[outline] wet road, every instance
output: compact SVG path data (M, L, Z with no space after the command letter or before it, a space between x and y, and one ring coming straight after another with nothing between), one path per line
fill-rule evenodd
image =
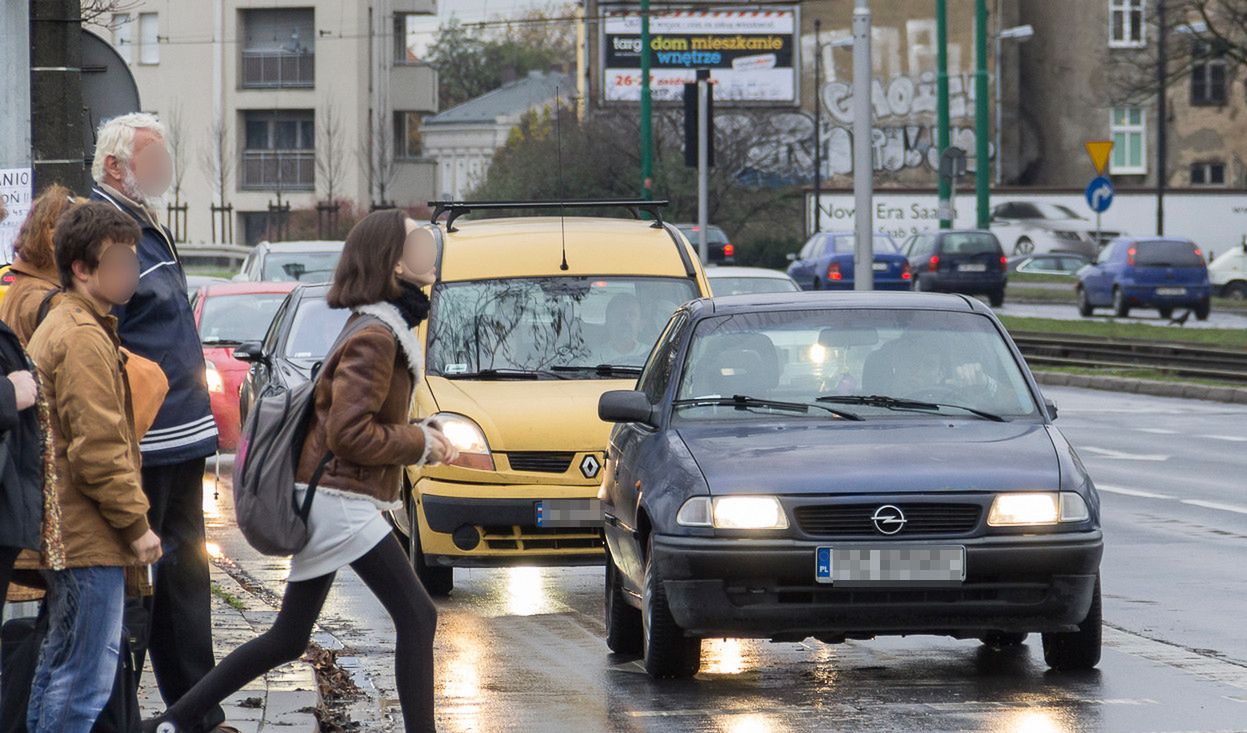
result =
M1007 300L1002 307L994 309L998 315L1007 316L1056 319L1061 320L1084 320L1079 314L1074 304L1050 304L1016 303ZM1247 316L1241 313L1218 311L1214 309L1206 321L1199 321L1192 316L1184 324L1184 328L1247 328ZM1165 326L1171 323L1169 319L1162 319L1154 309L1134 309L1130 317L1122 319L1112 318L1109 308L1099 308L1092 318L1086 320L1105 322L1138 323ZM1185 311L1179 309L1175 314L1180 315ZM1021 298L1023 293L1017 293Z
M923 637L883 639L842 644L714 640L704 646L702 673L689 682L650 681L635 660L610 654L605 645L601 615L602 573L598 568L457 571L455 593L442 602L437 646L438 712L441 731L710 731L734 733L829 731L1247 731L1247 459L1247 407L1052 388L1062 412L1058 424L1078 447L1103 492L1107 546L1103 567L1106 623L1104 661L1094 673L1059 674L1046 671L1036 634L1018 650L992 651L975 642ZM364 730L399 730L391 667L392 627L380 606L352 573L345 571L331 594L318 640L344 646L342 656L371 695L350 711ZM230 526L225 496L210 519L213 551L229 556L268 587L280 592L285 563L255 556Z

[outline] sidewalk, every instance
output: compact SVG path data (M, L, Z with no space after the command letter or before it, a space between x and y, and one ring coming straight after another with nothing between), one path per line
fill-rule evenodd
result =
M254 680L222 703L228 723L244 733L316 733L320 730L313 711L321 702L313 666L301 659L277 669L260 679ZM275 613L272 608L246 590L226 573L214 565L211 570L213 588L212 607L213 627L216 656L218 660L271 625ZM139 692L139 699L144 717L155 715L164 709L148 664Z

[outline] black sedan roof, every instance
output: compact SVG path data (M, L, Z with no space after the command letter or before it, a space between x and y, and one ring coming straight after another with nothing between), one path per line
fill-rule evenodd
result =
M820 309L893 309L938 310L990 314L990 309L977 299L961 295L906 292L867 291L791 292L733 295L693 301L689 307L694 317L748 312Z

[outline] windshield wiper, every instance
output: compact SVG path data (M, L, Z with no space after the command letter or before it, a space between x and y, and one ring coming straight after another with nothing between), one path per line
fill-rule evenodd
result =
M989 412L957 404L927 402L907 399L903 399L882 395L824 395L815 399L819 402L850 404L859 404L898 410L920 410L959 409L985 419L997 422L1006 422L1005 418Z
M742 410L757 407L793 412L808 413L811 407L824 410L840 418L859 422L862 418L854 413L833 408L823 405L799 402L794 402L757 398L745 395L735 395L730 397L704 397L676 400L671 404L675 407L692 406L731 406Z
M537 380L543 377L549 377L557 379L567 379L563 376L550 371L507 368L490 368L477 371L440 375L448 379L492 379L499 380L506 379L529 380Z
M551 371L558 372L580 372L591 371L601 376L611 376L623 374L630 375L639 375L643 368L639 366L612 364L603 363L595 366L583 365L557 365L551 367Z

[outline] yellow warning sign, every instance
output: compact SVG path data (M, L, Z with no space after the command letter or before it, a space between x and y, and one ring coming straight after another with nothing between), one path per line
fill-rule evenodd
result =
M1085 147L1090 157L1097 174L1104 175L1114 143L1110 140L1085 141Z

